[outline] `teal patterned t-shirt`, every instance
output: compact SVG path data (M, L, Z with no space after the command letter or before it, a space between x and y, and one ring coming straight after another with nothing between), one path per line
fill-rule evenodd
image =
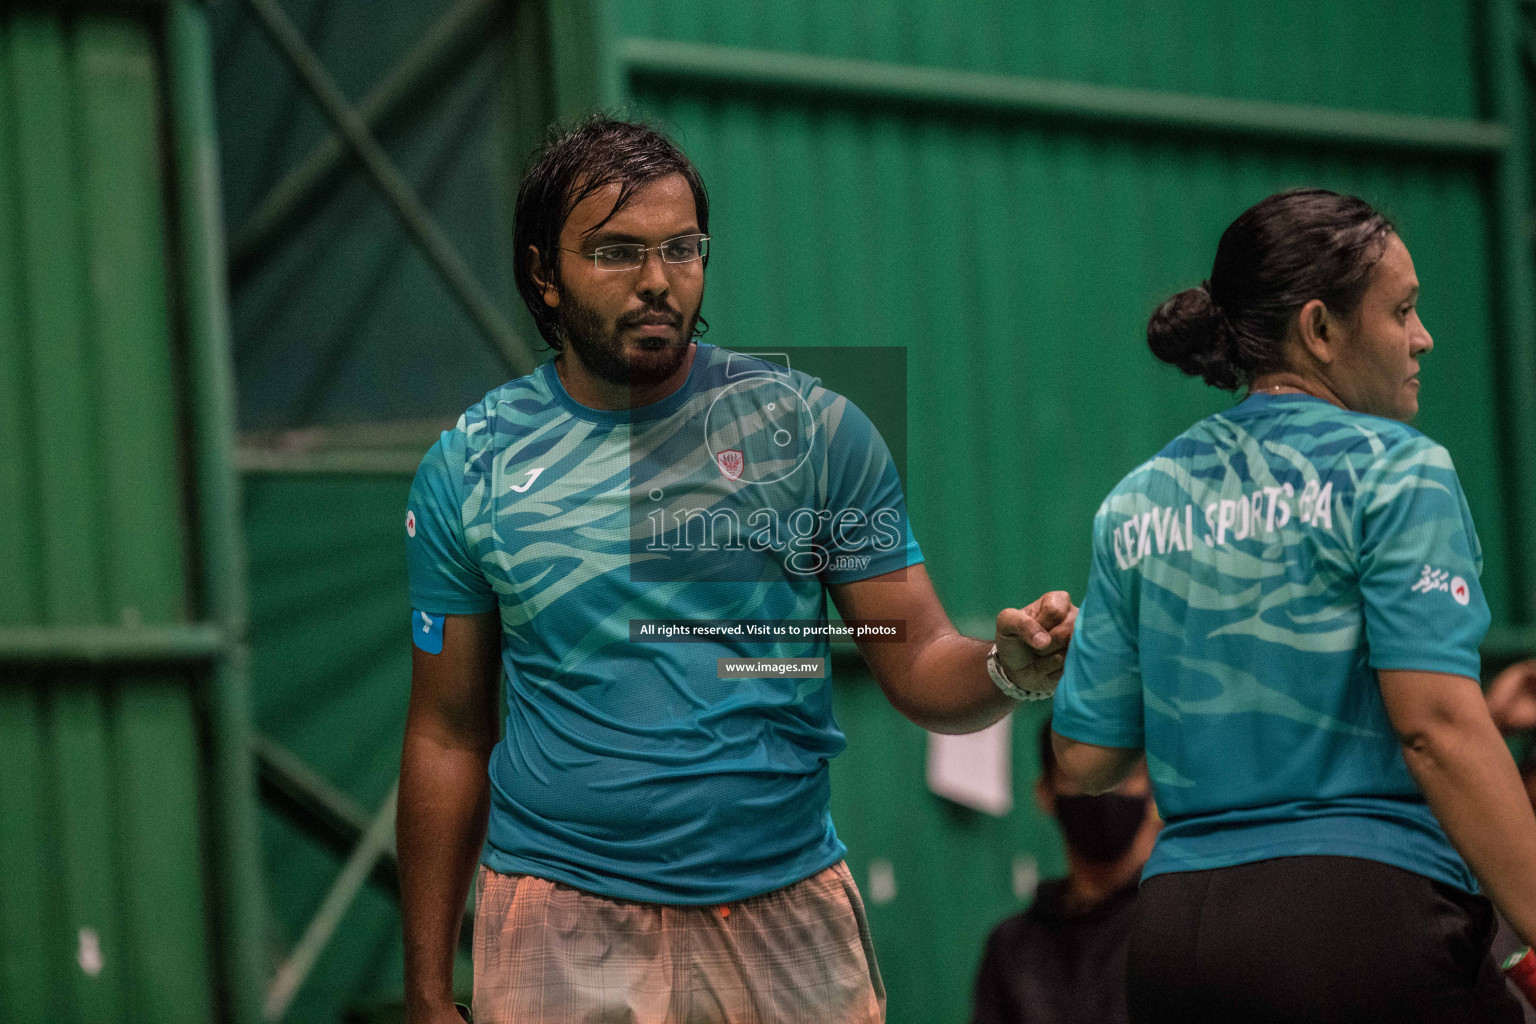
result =
M829 678L718 677L719 658L827 658L826 636L797 641L728 634L702 642L665 642L632 632L660 620L827 623L826 586L890 573L923 560L908 526L900 481L887 446L863 411L810 376L771 362L700 343L685 385L664 400L635 410L602 411L578 403L564 390L553 363L491 392L428 452L412 486L406 524L413 630L450 615L499 611L506 686L505 734L490 758L492 813L482 862L499 872L531 874L615 898L664 903L718 904L774 890L822 870L845 856L829 815L829 762L846 744L833 718Z
M1090 580L1054 709L1054 728L1065 737L1105 746L1145 749L1158 807L1166 822L1144 875L1227 866L1282 856L1329 854L1375 859L1475 892L1476 882L1443 833L1407 770L1380 694L1377 669L1424 670L1478 678L1480 644L1491 619L1479 582L1482 550L1447 450L1402 423L1344 410L1306 395L1260 395L1197 423L1120 482L1096 514Z

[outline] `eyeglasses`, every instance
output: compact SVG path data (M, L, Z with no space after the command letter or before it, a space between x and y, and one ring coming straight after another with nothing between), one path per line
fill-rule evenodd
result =
M629 271L642 267L648 252L657 251L664 262L670 264L687 264L708 256L710 236L700 233L693 233L679 236L666 240L655 246L648 247L638 243L622 243L599 246L590 252L561 248L565 251L592 258L596 269L603 271Z

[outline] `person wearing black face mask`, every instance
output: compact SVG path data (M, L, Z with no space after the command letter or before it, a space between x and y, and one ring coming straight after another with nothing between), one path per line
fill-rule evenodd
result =
M976 1024L1120 1024L1126 1021L1125 980L1128 933L1140 872L1151 851L1159 824L1151 805L1150 782L1143 767L1110 792L1090 797L1058 771L1047 720L1039 733L1041 773L1035 787L1038 805L1057 820L1063 835L1068 864L1068 876L1040 884L1032 907L999 923L989 937L975 984L972 1022Z

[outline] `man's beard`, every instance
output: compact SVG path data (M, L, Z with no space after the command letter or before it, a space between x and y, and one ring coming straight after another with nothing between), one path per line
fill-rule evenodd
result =
M559 304L560 333L586 369L604 381L632 388L646 387L663 381L675 374L686 358L698 312L686 320L666 305L647 306L619 317L611 327L604 323L600 315L565 291ZM620 335L636 322L660 315L671 316L684 327L674 339L641 338L638 350L626 351Z

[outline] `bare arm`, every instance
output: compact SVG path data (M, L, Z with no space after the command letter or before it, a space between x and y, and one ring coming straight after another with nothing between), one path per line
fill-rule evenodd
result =
M1512 759L1491 718L1477 682L1463 676L1418 671L1381 671L1378 676L1386 709L1401 744L1405 762L1445 832L1518 935L1528 944L1536 943L1536 820Z
M401 766L397 819L397 834L405 958L405 989L408 1020L414 1024L444 1021L462 1024L453 1004L452 969L465 903L486 832L489 807L488 760L497 738L500 626L497 612L480 615L446 617L442 653L431 656L414 647L411 693Z
M1088 794L1097 795L1109 791L1125 780L1140 761L1142 749L1106 747L1070 739L1052 731L1052 743L1059 771L1075 782Z
M959 635L944 610L921 563L896 572L828 588L844 621L901 620L907 629L903 643L859 640L860 653L892 705L919 726L938 733L968 733L987 727L1018 705L992 682L985 665L992 642ZM1065 592L1051 592L1024 609L1008 609L998 615L996 643L1009 678L1024 689L1051 689L1061 674L1063 655L1075 622L1076 610Z

